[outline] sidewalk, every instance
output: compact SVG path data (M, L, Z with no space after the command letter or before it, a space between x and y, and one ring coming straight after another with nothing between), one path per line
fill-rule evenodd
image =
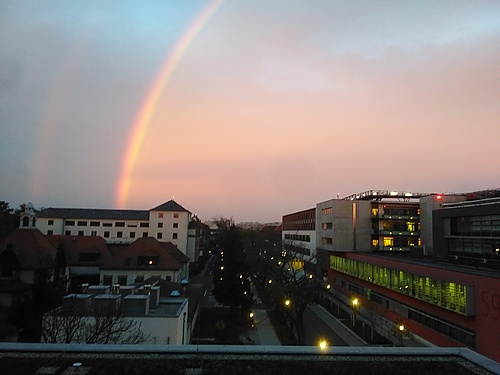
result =
M254 310L254 316L255 326L241 335L241 342L248 345L281 345L280 341L277 335L265 310Z

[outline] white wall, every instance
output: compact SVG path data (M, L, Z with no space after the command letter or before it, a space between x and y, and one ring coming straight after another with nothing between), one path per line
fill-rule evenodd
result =
M166 211L150 211L149 216L149 228L150 236L155 238L161 242L170 242L177 246L180 251L185 254L187 253L188 232L188 228L190 217L190 213L185 211L180 212ZM174 224L177 224L177 228L174 228ZM174 238L174 234L177 234L177 238ZM161 234L161 238L159 238L159 234ZM161 229L159 226L161 224Z

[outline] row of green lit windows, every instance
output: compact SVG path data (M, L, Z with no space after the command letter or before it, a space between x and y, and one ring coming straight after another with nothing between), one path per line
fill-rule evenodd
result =
M330 256L330 267L335 270L352 276L398 292L433 304L461 314L468 315L467 306L467 289L465 285L439 280L429 277L423 276L357 261L336 256Z

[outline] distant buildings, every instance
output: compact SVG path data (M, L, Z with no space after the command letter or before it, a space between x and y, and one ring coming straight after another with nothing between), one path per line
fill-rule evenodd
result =
M465 194L421 194L371 190L341 199L333 199L319 203L313 208L283 216L283 248L303 258L309 271L321 275L330 288L325 296L348 308L354 295L361 303L361 314L373 320L374 313L395 325L403 323L408 331L440 346L467 346L498 361L500 353L497 349L500 342L500 237L500 190L490 190Z

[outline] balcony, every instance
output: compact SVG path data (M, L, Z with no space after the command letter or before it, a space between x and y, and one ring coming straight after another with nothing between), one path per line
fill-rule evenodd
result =
M420 236L420 231L402 231L392 230L376 229L372 229L372 235L384 235L397 236L418 237Z

